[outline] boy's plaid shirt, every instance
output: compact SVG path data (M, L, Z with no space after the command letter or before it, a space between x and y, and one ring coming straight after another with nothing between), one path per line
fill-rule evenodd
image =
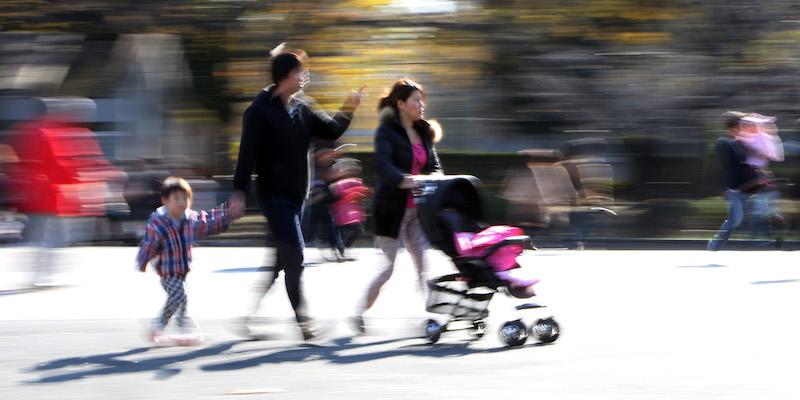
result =
M171 219L165 206L159 208L151 214L146 228L145 235L139 246L137 257L137 266L141 271L145 271L148 262L155 257L154 267L159 276L182 276L189 272L191 259L191 247L196 244L196 238L221 232L227 229L230 224L226 202L210 210L210 214L204 211L197 212L188 208L183 218L178 222Z

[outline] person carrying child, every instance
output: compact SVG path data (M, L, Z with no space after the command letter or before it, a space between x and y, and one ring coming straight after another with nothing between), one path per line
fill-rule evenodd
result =
M744 163L750 166L765 184L752 198L752 206L749 213L751 238L755 239L758 235L763 233L768 238L774 238L770 220L770 204L779 196L779 192L775 185L774 176L769 168L770 162L779 162L784 161L784 154L782 142L777 133L776 118L752 113L741 119L741 133L737 139L743 143L746 149L746 156Z
M771 161L779 162L784 160L783 148L782 143L778 135L774 117L767 117L756 113L752 113L742 118L740 124L741 128L741 132L737 139L745 145L746 151L746 157L744 162L752 167L759 175L765 175L771 179L771 172L769 172L769 165Z
M755 168L746 162L747 155L747 147L741 139L748 124L742 120L748 115L739 112L729 111L722 115L722 122L727 130L727 135L717 140L715 144L715 149L719 157L725 178L726 191L723 196L728 203L728 216L712 239L707 243L707 249L713 251L721 250L743 221L747 202L769 182L764 174L759 174Z
M185 280L189 271L192 258L191 249L197 238L226 230L230 224L227 201L207 212L203 210L199 212L191 209L192 189L184 179L177 177L169 177L163 182L161 190L161 200L163 205L152 213L147 224L144 237L140 244L136 259L138 269L142 272L146 271L147 264L154 259L153 268L160 277L162 286L167 294L167 299L160 316L153 321L147 335L151 341L158 341L173 315L177 316L177 323L180 330L185 332L197 327L196 323L187 315L187 296L185 292Z

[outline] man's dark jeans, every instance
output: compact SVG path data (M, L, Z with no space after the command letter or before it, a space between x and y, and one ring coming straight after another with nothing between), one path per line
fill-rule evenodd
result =
M301 228L301 224L303 209L303 202L298 202L282 197L271 197L259 201L259 206L266 219L273 238L274 245L276 249L276 262L273 274L266 284L264 290L264 294L269 290L279 272L283 270L285 274L285 283L288 296L296 315L297 323L303 323L309 320L301 279L304 268L303 263L303 251L305 246Z

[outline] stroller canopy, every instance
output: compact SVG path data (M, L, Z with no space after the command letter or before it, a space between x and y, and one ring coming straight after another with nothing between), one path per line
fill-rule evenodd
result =
M477 232L481 230L483 218L482 204L479 190L482 186L479 179L470 175L445 175L443 176L434 176L421 180L424 189L418 199L417 205L423 227L432 245L452 257L459 256L455 245L454 232Z

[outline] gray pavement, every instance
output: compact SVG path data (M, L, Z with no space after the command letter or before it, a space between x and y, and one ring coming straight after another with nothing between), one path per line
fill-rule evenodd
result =
M513 317L509 300L498 296L491 302L487 336L474 342L468 332L446 332L438 343L429 346L422 337L421 322L427 318L407 254L399 255L397 270L367 317L369 334L355 337L346 322L363 290L380 265L380 255L372 248L354 249L357 262L326 263L310 248L305 281L312 313L323 318L329 333L325 341L305 346L294 325L281 280L264 299L262 332L270 340L252 341L237 335L235 317L243 315L254 298L251 288L264 274L258 267L270 263L272 250L254 247L199 247L194 250L195 264L189 279L190 312L199 322L206 341L202 346L154 348L141 338L147 320L157 313L165 297L155 274L134 272L135 247L79 247L61 250L58 259L58 288L30 291L27 250L11 246L0 248L0 367L2 398L27 399L220 399L231 398L254 399L405 399L426 396L467 399L530 397L545 399L799 399L795 365L800 355L800 317L795 306L800 303L800 272L795 251L525 251L520 262L543 279L537 286L540 299L551 307L531 311L556 316L564 331L554 345L541 345L532 341L519 348L506 348L496 334L501 323ZM437 250L429 253L433 276L453 271L452 263Z

